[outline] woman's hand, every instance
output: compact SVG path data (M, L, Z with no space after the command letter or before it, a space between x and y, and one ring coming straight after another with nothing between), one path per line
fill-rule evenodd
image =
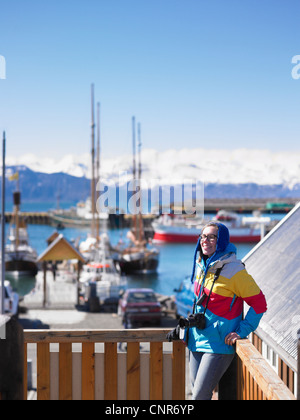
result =
M225 344L233 346L237 340L241 339L241 338L236 332L232 332L228 334L225 338Z

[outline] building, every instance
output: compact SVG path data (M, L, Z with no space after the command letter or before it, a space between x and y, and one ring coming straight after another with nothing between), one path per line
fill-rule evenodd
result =
M243 260L247 269L261 288L267 299L268 310L262 319L253 341L281 378L293 393L297 396L297 332L300 328L300 201L275 227Z

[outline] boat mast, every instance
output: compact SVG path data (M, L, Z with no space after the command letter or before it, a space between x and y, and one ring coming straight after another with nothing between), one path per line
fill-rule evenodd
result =
M2 169L2 208L1 213L2 211L1 218L1 279L0 302L0 314L5 314L4 302L5 290L4 292L5 270L5 164L6 142L6 136L4 131L3 133L3 157L2 162L3 160Z
M135 195L136 187L136 150L135 131L135 118L133 115L132 120L132 136L133 156L133 189ZM133 222L133 226L134 234L137 240L137 227L136 208L136 201L134 201L134 207Z
M100 181L100 104L98 101L97 106L97 150L96 171L96 178L97 182L96 187ZM97 213L96 223L96 227L97 243L99 242L100 232L100 215L101 214ZM99 192L97 193L96 191L96 199L100 198L99 197ZM96 190L97 192L97 187Z
M92 232L92 237L96 237L95 226L95 133L94 112L94 84L92 84L91 87L91 161L92 167L91 172L92 170L91 177L91 202L92 222L91 230Z
M139 122L137 126L138 136L138 159L139 161L138 166L138 170L139 190L139 211L138 215L139 233L139 242L143 242L141 241L144 240L143 228L142 211L142 199L141 178L142 171L141 156L141 145L142 147L141 138L141 125Z

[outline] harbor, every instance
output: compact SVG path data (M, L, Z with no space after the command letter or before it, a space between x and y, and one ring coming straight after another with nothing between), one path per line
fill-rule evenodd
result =
M13 193L13 213L5 214L2 206L2 253L5 293L2 306L7 317L0 318L6 334L23 334L25 350L23 363L24 377L18 398L43 400L70 399L191 399L191 389L188 370L188 354L183 343L170 343L166 335L177 325L179 316L186 320L192 312L193 295L190 278L195 246L202 230L210 220L222 224L228 229L233 247L239 259L244 259L270 236L286 217L298 209L297 200L208 200L204 202L203 214L191 214L176 203L169 203L167 212L160 201L156 214L146 215L142 212L142 190L135 187L142 179L140 126L132 116L132 181L135 193L127 198L126 208L133 212L101 212L95 207L98 196L95 185L100 181L99 156L95 159L94 89L92 84L92 164L91 196L71 208L42 211L22 211L19 174L16 178L16 189ZM273 399L275 393L277 399L294 399L296 375L293 363L285 365L291 370L291 384L280 383L279 391L271 391L260 382L255 385L259 390L259 399ZM246 399L241 389L244 378L240 377L237 391L227 385L228 378L220 381L214 392L213 399L233 398ZM248 341L244 343L250 353L258 338L255 333L252 338L253 344ZM242 346L239 355L242 363L247 363ZM268 374L273 382L271 370L267 367ZM135 131L138 131L137 153ZM18 317L18 328L12 326ZM181 299L186 293L183 309ZM3 135L3 150L7 139ZM7 365L5 375L9 375L9 365Z

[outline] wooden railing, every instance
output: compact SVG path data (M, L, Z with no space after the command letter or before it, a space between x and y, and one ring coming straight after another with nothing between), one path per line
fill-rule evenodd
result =
M135 330L71 330L67 331L55 330L24 330L25 349L24 366L25 377L27 377L27 345L35 343L36 345L37 399L42 400L58 399L67 400L92 400L96 399L113 400L123 399L132 400L182 400L186 398L186 348L182 342L177 342L164 344L168 330L162 329L147 329ZM252 400L294 400L295 397L249 340L239 340L236 345L237 360L236 379L234 389L229 399ZM122 343L127 346L126 353L118 351L118 343ZM27 397L27 385L23 394ZM228 388L229 385L223 382L222 386ZM56 343L56 349L49 347ZM101 342L102 348L97 348ZM141 344L144 349L140 350Z
M148 329L136 330L92 330L88 331L74 330L65 331L51 330L24 330L24 336L25 346L24 371L27 378L27 344L36 343L37 400L59 399L66 400L92 400L96 399L113 400L123 399L132 400L146 399L154 400L171 399L176 400L185 399L185 372L186 348L182 342L171 343L167 344L171 351L163 351L163 343L169 330L159 329L152 330ZM124 343L127 347L126 353L118 352L118 343ZM52 343L59 344L59 350L51 351L50 347ZM95 346L99 346L101 342L103 348L98 353ZM146 352L140 352L141 342L143 347L148 348ZM27 396L27 383L24 391Z
M287 387L257 349L252 344L249 340L239 340L236 344L236 351L238 356L237 381L237 399L242 400L294 400L296 399L294 395Z

